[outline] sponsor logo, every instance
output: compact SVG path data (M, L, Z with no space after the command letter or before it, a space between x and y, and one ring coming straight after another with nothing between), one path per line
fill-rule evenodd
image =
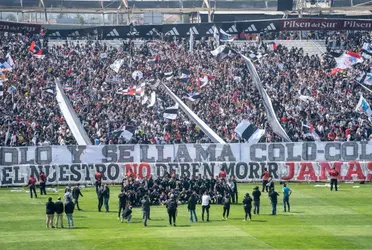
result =
M114 29L106 35L109 37L119 37L120 36L117 30L115 29Z
M265 30L270 31L276 30L276 28L274 24L272 23L270 23L265 29Z
M256 32L257 30L254 24L252 24L244 31L249 32Z
M193 34L194 35L199 35L199 33L195 27L195 26L191 27L190 29L188 33L187 31L187 35Z
M178 30L174 27L173 28L164 34L167 36L178 36L179 34Z
M237 33L238 31L236 27L236 25L232 25L228 30L225 31L228 33ZM257 29L254 27L253 23L251 26L252 26L255 28L253 29Z
M133 27L131 31L128 33L126 34L129 36L138 36L139 34L140 33L136 30L137 29Z
M146 35L151 36L155 35L159 35L159 33L154 27L153 29L149 31Z
M60 37L61 36L59 32L58 31L53 33L52 33L48 36L55 37Z
M77 31L74 32L68 35L69 36L80 36L79 32Z
M214 30L212 26L206 33L206 34L211 35L215 34L214 33Z

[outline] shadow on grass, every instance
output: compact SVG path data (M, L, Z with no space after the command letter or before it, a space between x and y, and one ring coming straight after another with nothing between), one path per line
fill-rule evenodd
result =
M151 221L164 221L166 219L150 219L152 220L148 220Z
M77 226L79 227L70 227L72 228L65 227L64 230L72 230L83 229L87 229L90 227Z
M168 227L165 225L148 225L148 227Z
M253 219L255 220L251 220L251 222L260 222L258 223L269 222L266 220L257 220Z
M296 211L294 212L287 212L290 213L299 214L303 214L305 212L301 211Z
M180 228L185 227L191 227L191 225L177 225L177 227L182 227Z

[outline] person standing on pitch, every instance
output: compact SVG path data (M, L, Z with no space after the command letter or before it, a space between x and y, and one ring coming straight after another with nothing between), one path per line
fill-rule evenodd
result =
M252 204L252 199L249 194L250 193L246 193L246 195L244 197L243 201L243 205L245 213L245 217L244 221L247 221L247 217L249 216L249 220L250 222L252 218L251 214Z
M276 215L277 201L277 197L280 195L273 189L271 189L269 195L270 201L271 199L272 211L272 215Z
M227 220L229 216L230 208L231 203L229 194L226 194L224 198L223 199L223 220Z
M254 205L254 209L253 213L259 215L260 209L260 199L261 193L258 186L257 185L254 189L254 191L252 193Z
M96 191L97 195L101 186L102 178L102 174L100 172L98 168L96 168L95 179L95 183Z
M103 202L105 207L105 211L106 213L109 212L109 206L110 190L109 188L106 183L103 188Z
M118 195L119 201L119 206L118 219L120 219L121 211L126 209L126 206L127 196L124 190L125 189L122 189L120 194Z
M339 173L334 166L329 172L330 178L330 191L334 190L333 189L333 185L335 187L335 191L338 191L338 183Z
M269 187L267 186L269 178L270 178L270 174L267 169L268 168L264 168L264 171L261 177L262 179L262 192L265 192L266 189L266 192L269 192Z
M77 207L79 211L83 209L80 209L78 201L79 200L79 196L83 197L82 192L81 194L80 184L77 184L77 186L73 188L72 192L72 196L74 201L74 203Z
M190 213L190 222L194 222L193 217L195 218L195 222L199 221L198 220L195 210L196 210L196 206L197 202L196 192L194 191L192 195L190 197L188 201L188 209Z
M169 219L169 223L170 225L176 227L176 218L177 208L178 206L177 201L174 196L174 194L171 194L170 199L167 203L166 205L168 212ZM173 224L172 220L173 218Z
M231 176L232 181L234 185L233 194L233 203L236 203L237 205L238 201L238 193L237 182L235 176L233 176L235 175Z
M64 199L65 203L67 202L67 198L69 197L71 201L72 199L71 189L67 189L67 190L64 195Z
M103 194L104 190L102 186L101 185L98 189L97 195L98 203L98 212L102 212L101 211L103 204Z
M35 187L36 183L36 179L32 174L29 179L28 186L29 184L30 196L32 199L33 197L33 192L35 196L36 199L37 197L36 189Z
M65 211L67 219L68 224L68 228L73 227L74 227L73 215L74 209L74 204L69 196L68 198L67 196L67 202L65 204Z
M46 227L49 228L54 228L53 222L54 220L55 206L53 200L52 202L52 197L50 197L49 196L48 201L46 204Z
M283 184L283 198L284 212L286 212L287 211L287 207L288 207L288 212L290 212L290 207L289 198L292 193L292 190L288 188L286 184Z
M130 221L132 217L132 206L129 205L124 209L123 210L121 222L122 224L125 219L126 219L128 224L129 222L130 224Z
M46 190L46 185L47 177L43 171L40 171L39 177L40 189L40 195L47 195Z
M147 221L149 216L150 206L150 201L147 195L145 195L142 200L141 202L142 204L143 217L144 223L145 228L147 225Z
M209 221L209 211L211 198L208 194L207 191L205 191L202 197L202 219L204 222L204 214L206 210L207 216L207 221Z
M57 202L54 203L56 216L56 220L55 227L58 228L59 220L60 222L61 228L64 228L63 223L63 219L64 205L61 200L61 197L58 197Z

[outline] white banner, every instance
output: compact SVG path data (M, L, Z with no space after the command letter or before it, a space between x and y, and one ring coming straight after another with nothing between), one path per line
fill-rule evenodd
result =
M316 166L323 162L343 162L344 168L349 168L351 164L359 164L361 170L354 170L360 173L366 178L372 170L372 142L299 142L295 143L223 144L185 144L163 145L108 145L64 146L0 147L0 185L15 185L19 182L25 184L17 178L21 175L27 179L32 170L39 167L45 172L49 171L57 176L49 183L66 183L70 181L83 182L90 182L93 175L88 174L89 170L95 172L95 167L105 166L114 169L118 167L119 171L123 171L125 164L141 163L151 165L151 172L156 176L158 172L157 168L163 164L169 167L175 165L182 172L183 167L189 166L193 169L191 173L199 173L204 174L204 163L213 169L213 174L217 174L221 167L226 165L226 169L234 169L227 172L236 176L241 180L258 180L259 177L241 174L241 179L238 174L246 169L250 173L251 166L258 164L261 172L264 166L272 166L277 165L277 174L277 178L283 178L280 173L284 173L290 164L294 164L295 169L301 169L302 164L313 164L315 176L320 176ZM70 178L66 181L60 171L65 171L78 172L81 177ZM110 181L121 182L123 172L120 172L116 178L111 178ZM297 180L295 170L294 175L290 180ZM362 175L358 174L358 179L362 179ZM235 166L230 167L231 163Z
M219 173L222 168L227 172L228 177L234 175L238 181L260 181L264 169L267 168L274 180L287 181L328 181L330 169L334 166L340 173L340 180L347 181L372 181L372 162L366 162L353 161L349 162L209 162L187 163L123 163L87 164L36 165L10 166L4 166L0 167L0 186L20 186L27 185L29 176L33 175L39 180L39 171L42 170L47 176L47 184L52 185L79 184L93 184L95 180L94 176L97 168L102 174L104 183L121 183L127 172L131 169L136 178L143 179L151 176L155 178L174 171L180 177L184 176L191 177L205 176L209 178L214 178Z

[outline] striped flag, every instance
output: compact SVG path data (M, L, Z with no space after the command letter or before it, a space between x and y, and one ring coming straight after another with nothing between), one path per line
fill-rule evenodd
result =
M4 92L3 91L3 82L4 81L0 80L0 96L3 96Z
M174 106L169 107L165 109L163 116L166 119L175 120L177 117L179 107L177 102Z
M238 124L234 131L242 138L246 140L247 142L252 143L258 143L262 136L264 135L265 131L266 130L260 129L259 129L253 124L246 120L243 120L242 122Z
M43 59L45 56L45 52L37 46L35 41L33 41L30 46L29 49L29 51L33 53L33 56L38 58Z
M211 51L211 54L217 58L218 60L222 60L227 57L231 55L236 54L236 53L227 46L226 45L222 45L218 47L215 50Z

